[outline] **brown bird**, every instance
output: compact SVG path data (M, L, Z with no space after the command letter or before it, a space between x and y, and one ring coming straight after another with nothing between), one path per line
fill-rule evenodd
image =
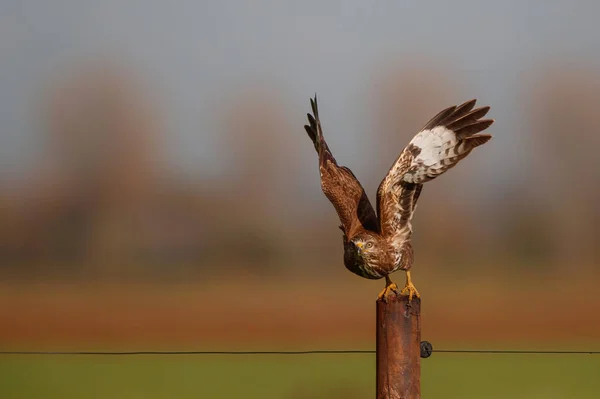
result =
M311 101L313 115L307 113L309 124L304 126L318 154L322 190L335 208L341 223L339 227L343 232L344 264L347 269L363 278L378 279L385 277L387 284L377 298L386 300L392 292L396 294L420 297L411 280L410 271L413 263L412 232L411 220L424 183L437 177L453 167L474 149L490 140L492 136L488 134L477 134L490 126L495 120L483 118L491 107L474 108L477 99L444 109L429 121L405 148L393 164L377 190L376 214L361 184L349 168L338 165L324 139L315 96ZM399 292L396 284L391 281L389 274L402 269L406 272L406 286Z

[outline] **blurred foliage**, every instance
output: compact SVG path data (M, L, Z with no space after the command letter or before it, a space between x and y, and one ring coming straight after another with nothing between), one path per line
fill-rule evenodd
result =
M293 158L302 155L305 176L316 170L316 159L299 126L294 139L304 139L305 151L296 150L285 137L291 125L279 91L263 89L245 90L230 103L222 104L219 153L229 161L229 170L218 180L186 179L169 171L164 162L167 136L159 108L152 105L141 84L130 71L104 64L81 69L61 80L56 80L44 96L38 119L44 145L40 166L18 184L0 186L3 194L0 204L0 271L6 278L41 279L48 277L117 279L125 275L154 279L192 277L178 268L194 265L199 276L229 267L262 275L275 275L286 271L281 266L293 258L296 264L324 264L341 251L335 211L319 192L317 175L313 173L310 195L300 192L290 167ZM598 135L593 107L571 106L569 98L579 98L582 104L593 104L600 93L596 71L566 67L543 70L523 104L525 111L516 125L523 126L535 151L524 163L524 179L506 180L501 185L488 183L502 178L493 168L503 132L490 144L448 174L426 187L414 222L417 259L429 259L433 267L444 268L445 262L463 265L455 272L468 274L474 264L482 265L496 256L508 260L505 270L524 264L545 264L545 270L560 269L565 262L579 263L580 270L597 271L598 251L596 243L600 214L596 202L600 195L597 161L590 150ZM374 152L355 155L372 158L364 184L373 190L399 152L421 125L441 108L461 100L448 72L416 66L385 69L375 87L377 100L374 106L377 129L371 135ZM482 191L491 201L474 202L462 188ZM590 182L573 187L565 183L576 174ZM477 167L490 162L485 175ZM353 168L353 159L345 159L343 163Z

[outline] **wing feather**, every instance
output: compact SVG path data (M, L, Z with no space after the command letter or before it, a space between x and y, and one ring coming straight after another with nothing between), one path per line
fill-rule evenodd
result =
M452 118L455 120L451 123L447 124L448 129L453 131L457 134L459 134L460 129L466 126L476 122L488 113L491 107L487 106L486 107L482 107L475 110L471 112L469 112L462 116L457 118Z
M416 183L424 183L444 173L455 166L475 148L489 141L492 136L487 134L477 134L488 128L495 121L491 119L482 119L491 109L487 106L472 110L475 104L475 99L458 106L454 112L441 121L435 124L430 122L412 139L407 148L410 147L413 155L410 165L404 173L402 178L405 182Z
M490 119L484 120L480 119L488 113L490 106L473 109L477 100L473 99L460 105L447 108L432 118L411 141L400 154L379 186L377 193L377 212L380 224L381 234L392 238L392 241L404 241L410 238L412 231L410 222L424 183L437 177L453 167L476 147L485 144L492 136L478 133L488 128L494 121Z
M304 126L307 133L313 142L319 157L319 165L322 190L334 207L340 220L342 229L346 237L350 239L360 231L365 230L378 231L378 219L368 198L363 187L350 169L344 166L339 166L328 147L323 135L318 113L317 98L315 94L315 98L311 100L313 115L307 113L309 124Z

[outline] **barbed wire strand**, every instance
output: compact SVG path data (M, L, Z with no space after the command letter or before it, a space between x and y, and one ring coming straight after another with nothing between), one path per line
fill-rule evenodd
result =
M302 351L115 351L111 352L97 351L0 351L0 355L91 355L114 356L156 355L301 355L324 354L374 354L376 350L304 350ZM492 350L470 349L433 349L432 353L451 353L474 354L545 354L549 355L564 354L576 354L599 355L600 351L538 350Z

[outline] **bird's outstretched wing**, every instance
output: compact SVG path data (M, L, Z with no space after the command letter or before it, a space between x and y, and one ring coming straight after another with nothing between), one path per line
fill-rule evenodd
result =
M339 166L331 153L323 136L321 125L318 114L317 99L315 94L315 98L311 100L311 105L314 116L307 113L309 124L304 126L306 131L313 142L319 157L319 166L322 190L335 208L341 222L340 226L348 240L363 229L377 231L378 227L377 217L362 186L351 170L343 166Z
M485 144L492 136L487 134L477 134L490 126L494 121L490 119L482 119L491 107L473 109L477 100L473 99L458 106L452 106L440 112L428 122L406 147L394 163L380 185L377 194L377 210L381 231L384 236L394 236L394 241L408 238L411 233L410 223L423 183L435 178L453 167L476 147Z

